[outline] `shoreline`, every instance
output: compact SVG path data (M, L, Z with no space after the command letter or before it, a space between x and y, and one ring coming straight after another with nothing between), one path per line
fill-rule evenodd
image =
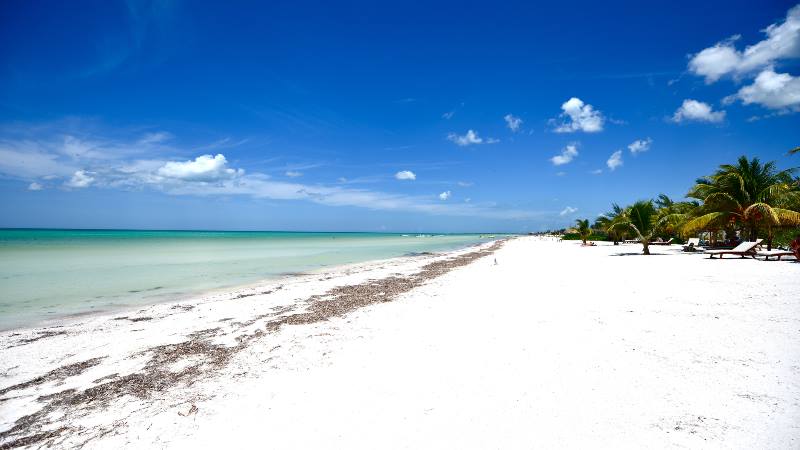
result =
M407 258L414 258L426 256L439 256L472 248L493 242L498 239L472 243L444 251L411 253L388 258L372 259L356 262L329 265L305 270L301 272L287 272L278 274L252 282L226 285L208 289L193 290L185 292L164 294L160 296L149 297L147 301L139 303L135 302L114 304L106 307L62 314L55 314L51 317L44 317L32 322L6 327L0 327L0 335L7 332L20 332L68 326L87 318L110 316L141 309L156 305L197 301L210 296L224 296L228 293L251 289L255 289L280 283L284 280L300 277L311 277L328 272L335 273L351 270L368 270L369 266Z
M799 344L800 307L792 300L800 295L796 263L732 259L720 261L670 248L654 249L658 256L643 256L628 248L520 237L437 255L402 258L310 275L188 302L154 305L125 316L88 320L82 324L49 331L66 332L14 346L21 337L1 333L0 445L105 448L252 446L259 442L278 448L416 448L433 446L527 448L534 443L544 447L661 447L784 448L800 441L800 356L794 350Z

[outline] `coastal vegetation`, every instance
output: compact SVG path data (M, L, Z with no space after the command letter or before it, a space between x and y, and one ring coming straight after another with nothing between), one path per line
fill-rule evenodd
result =
M592 231L588 219L577 219L576 222L576 229L579 236L584 246L587 242L587 240L592 233Z
M764 163L759 159L742 156L733 164L722 164L713 174L699 178L687 193L685 201L676 201L663 194L651 200L641 200L624 207L613 202L611 211L598 217L588 232L582 225L589 220L578 220L576 230L566 230L565 240L570 238L569 231L576 233L583 242L594 237L616 243L632 238L643 245L643 254L649 254L649 247L655 239L667 240L671 238L678 242L690 237L705 236L712 245L728 245L738 240L755 240L762 237L770 250L775 244L785 246L796 236L800 235L800 180L797 176L797 168L779 169L774 161ZM789 153L800 153L799 147Z

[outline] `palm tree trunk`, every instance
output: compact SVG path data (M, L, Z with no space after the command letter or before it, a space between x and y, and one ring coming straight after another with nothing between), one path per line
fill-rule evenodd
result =
M643 249L643 254L646 255L650 255L649 247L649 243L646 241L642 241Z
M771 251L772 249L772 244L774 236L774 233L771 227L769 227L767 233L767 251Z

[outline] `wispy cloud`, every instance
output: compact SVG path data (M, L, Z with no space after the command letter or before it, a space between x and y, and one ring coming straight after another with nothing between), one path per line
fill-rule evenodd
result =
M65 182L65 186L73 188L85 188L91 185L95 180L93 176L92 177L88 171L80 170L75 172L69 180Z
M616 170L619 167L623 165L622 150L617 150L609 157L606 163L609 169L612 171Z
M471 129L469 129L464 135L460 135L453 133L448 134L447 139L453 142L459 146L466 146L480 144L484 143L484 140L480 137L479 137L478 133Z
M561 153L549 159L553 165L558 166L570 163L572 160L578 156L577 144L569 144L562 149Z
M628 145L628 148L631 154L635 155L639 153L645 152L649 150L652 144L653 140L649 137L645 139L639 139Z
M448 140L460 146L466 146L484 144L492 144L500 142L499 139L490 137L486 139L480 137L476 131L470 129L463 135L459 135L455 133L449 133L447 137Z
M164 145L165 140L139 135L126 139L91 136L87 133L80 134L86 137L76 141L66 140L58 133L49 135L40 131L35 139L15 139L0 131L0 175L26 182L31 191L49 185L69 190L106 189L134 191L149 190L175 196L236 196L284 201L304 201L331 206L349 206L377 210L403 211L427 214L517 220L541 218L553 215L553 211L534 211L490 203L442 202L440 198L427 195L411 195L350 187L349 181L343 179L337 184L308 184L277 180L262 172L249 172L231 163L224 153L202 154L189 158L169 158L168 154L187 154L187 150ZM150 146L145 154L127 151L132 147L137 147L141 141L148 141ZM415 179L416 175L409 171L400 171L396 175L406 180ZM448 200L452 193L442 192Z
M398 180L416 180L416 174L413 172L409 170L403 170L401 171L400 171L395 174L395 178Z
M444 201L449 199L450 198L452 194L451 191L447 190L449 191L445 191L439 194L439 199Z
M144 135L138 142L141 145L146 145L158 144L167 141L172 138L172 134L165 132L152 132Z
M523 122L521 118L513 116L512 114L508 114L504 116L507 127L513 132L518 132Z
M559 214L561 216L565 216L571 214L572 214L578 211L578 209L570 206L566 206Z

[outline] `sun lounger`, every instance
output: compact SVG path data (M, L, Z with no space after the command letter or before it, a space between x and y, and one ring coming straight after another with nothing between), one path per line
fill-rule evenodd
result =
M696 250L699 245L701 239L697 238L689 238L687 242L683 247L684 252L685 251L692 251Z
M668 241L663 241L661 240L650 242L649 246L650 245L670 245L674 239L672 238L671 237Z
M711 260L717 254L721 260L723 255L728 254L741 256L741 258L748 256L755 257L756 253L756 249L764 239L759 239L754 242L747 241L743 242L732 249L724 250L708 250L704 253L708 253Z
M785 250L780 250L774 249L772 250L758 251L755 256L763 256L765 261L769 260L772 256L779 260L784 256L795 256L793 251Z

